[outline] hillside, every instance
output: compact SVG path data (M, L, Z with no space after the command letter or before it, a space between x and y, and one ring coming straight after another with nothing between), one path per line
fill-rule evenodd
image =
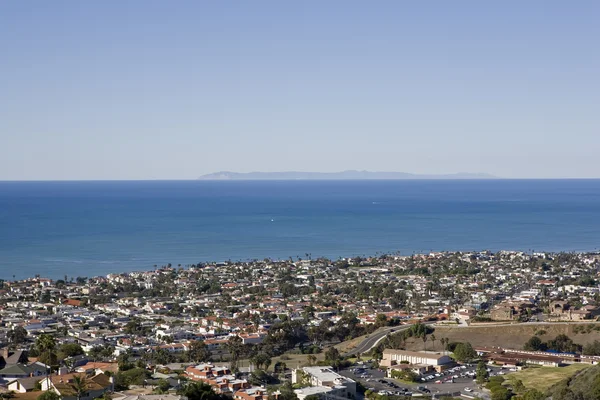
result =
M594 366L577 372L572 376L554 385L548 390L547 395L552 397L553 400L596 400L600 399L600 365Z
M497 346L518 349L522 349L526 341L537 332L542 333L538 336L545 341L555 338L558 334L564 334L572 338L575 343L583 345L591 343L595 340L600 340L600 331L593 330L584 334L574 332L584 324L553 323L555 324L544 324L526 325L522 324L486 326L484 325L462 328L456 327L435 327L435 335L438 341L435 344L437 350L441 349L439 342L439 338L447 338L452 342L468 341L474 346ZM406 341L407 349L414 350L423 350L423 342L420 340ZM428 349L432 349L433 344L428 342L427 345ZM600 325L599 323L590 322L590 324Z

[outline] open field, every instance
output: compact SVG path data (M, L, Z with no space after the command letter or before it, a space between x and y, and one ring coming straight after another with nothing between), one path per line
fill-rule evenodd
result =
M530 368L507 375L507 379L509 382L513 382L517 380L521 380L526 388L531 389L536 389L544 392L556 383L572 375L578 371L590 367L588 364L574 364L564 367L548 367Z
M342 342L335 345L334 345L342 354L352 350L360 343L365 339L369 337L369 335L362 335L364 336L357 337L353 339Z
M468 341L474 346L494 346L518 349L522 349L526 341L537 332L544 331L546 332L538 336L543 340L546 341L555 337L560 334L565 334L571 338L576 343L584 345L600 339L600 331L593 330L589 333L574 333L574 326L587 325L579 323L546 323L542 324L520 324L487 326L483 325L464 327L435 327L435 335L437 339L435 345L435 350L441 350L441 346L439 343L439 338L448 338L451 342ZM423 350L423 343L421 339L409 339L407 342L407 349L412 350ZM433 350L434 343L427 342L427 350ZM589 324L595 324L600 326L597 322L589 322Z
M308 354L284 354L284 355L273 358L270 367L269 365L269 370L272 371L274 367L275 363L280 361L285 363L288 368L296 368L302 366L308 366ZM314 354L318 362L324 360L324 351L318 354Z

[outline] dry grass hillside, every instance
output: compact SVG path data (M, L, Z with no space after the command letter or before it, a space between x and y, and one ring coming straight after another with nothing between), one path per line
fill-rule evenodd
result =
M552 339L560 334L566 334L576 343L583 345L600 339L600 323L590 322L591 327L598 327L599 330L587 329L585 333L575 333L582 330L582 326L589 324L575 324L561 323L528 325L520 324L488 326L482 325L463 328L457 327L435 327L435 334L436 339L435 350L441 350L439 338L447 338L452 342L468 341L474 346L496 346L517 349L522 349L527 340L538 332L541 339L545 341ZM423 343L421 339L408 339L407 344L407 350L423 350ZM434 343L427 341L427 350L433 350Z

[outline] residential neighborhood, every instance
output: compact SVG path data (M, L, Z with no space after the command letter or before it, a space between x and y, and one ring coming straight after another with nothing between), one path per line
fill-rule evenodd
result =
M542 332L547 324L563 323L589 336L600 330L594 323L600 314L600 254L499 252L482 251L466 253L456 252L347 258L335 260L312 259L311 255L287 259L156 266L153 270L94 277L68 277L53 279L36 276L22 281L7 280L0 282L0 383L4 391L25 398L51 392L64 399L88 400L105 396L127 400L151 398L159 393L176 397L209 386L214 394L240 400L266 400L271 396L284 398L290 393L299 398L364 398L366 382L338 374L367 355L390 379L399 376L426 381L427 375L444 373L461 361L479 358L495 365L516 369L528 364L554 366L599 362L600 342L578 343L570 338L546 338L543 333L523 337L524 344L499 343L495 348L471 343L464 360L442 332L455 334L479 327L529 326ZM348 345L357 338L359 345Z

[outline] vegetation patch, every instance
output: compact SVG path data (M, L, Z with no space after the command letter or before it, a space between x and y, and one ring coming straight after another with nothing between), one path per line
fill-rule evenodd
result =
M571 376L577 372L590 367L590 365L584 364L575 364L565 367L551 367L527 368L517 372L509 374L507 377L510 383L520 380L527 389L534 389L545 392L553 385Z

